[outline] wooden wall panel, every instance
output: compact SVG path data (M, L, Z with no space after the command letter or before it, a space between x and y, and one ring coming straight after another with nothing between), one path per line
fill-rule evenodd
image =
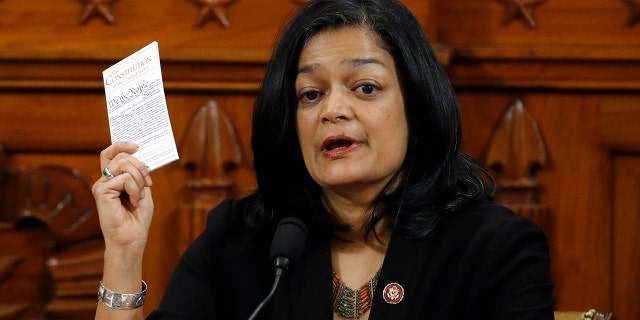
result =
M161 46L182 48L192 53L204 50L203 55L211 48L230 49L257 49L263 51L271 46L280 25L297 6L291 1L236 1L226 7L226 15L231 24L230 28L225 28L214 18L208 21L202 29L194 26L200 11L198 5L190 1L176 0L157 1L153 3L126 0L114 2L110 11L114 18L114 24L109 24L99 16L90 19L85 25L79 25L78 21L82 14L83 4L79 1L55 2L56 1L32 2L6 1L0 7L0 14L2 18L3 45L14 47L28 46L35 49L43 49L43 55L60 54L63 58L65 52L77 51L90 57L100 56L123 47L141 47L154 40L158 41Z
M607 96L602 99L601 133L603 142L609 149L613 160L612 215L613 226L612 245L612 288L611 295L613 308L623 319L633 319L640 311L640 307L637 303L637 298L640 293L640 274L637 267L640 260L640 237L637 231L640 224L639 216L640 210L640 134L638 122L640 118L640 97L636 94L619 94Z
M616 190L634 186L628 179L620 182L614 160L618 154L637 155L639 148L638 113L640 109L637 93L640 88L640 27L639 4L633 1L568 0L564 1L462 1L437 1L435 9L439 18L436 27L438 40L450 47L453 54L448 69L460 97L463 110L464 144L467 151L480 159L484 159L493 130L507 107L515 101L521 100L536 119L547 148L548 162L535 174L540 186L540 201L548 212L551 223L548 229L552 258L552 270L556 284L554 292L558 310L585 310L591 308L615 312L619 319L635 319L637 312L634 307L637 294L632 290L622 290L619 272L624 271L624 279L636 284L637 275L621 266L634 265L637 253L635 238L617 237L618 232L630 233L626 228L637 228L637 208L626 204ZM529 13L535 28L521 15L509 16L505 6L516 3L537 4L520 12Z
M460 0L456 1L437 1L439 19L438 24L438 35L441 42L453 45L481 45L550 46L631 46L640 44L640 29L627 27L627 20L632 11L623 1L578 0L552 1L537 1L541 3L534 7L533 18L536 22L537 28L533 29L521 19L516 19L504 26L506 3L517 1L493 1ZM451 17L446 19L441 17Z
M459 92L463 113L463 147L472 155L484 162L492 130L497 124L502 114L515 99L521 99L536 119L542 133L549 157L546 165L539 169L537 176L541 186L540 201L550 212L551 228L547 230L552 258L552 270L556 286L554 292L558 310L581 310L593 307L602 310L610 310L610 296L601 292L609 292L612 285L609 277L611 266L608 258L595 258L611 256L610 242L601 240L611 237L611 223L607 189L610 179L607 150L601 146L598 129L600 103L597 95L591 94L547 92L532 92L508 93L492 90L482 92ZM597 283L597 286L585 286L584 283Z
M617 154L638 154L638 91L640 87L640 23L627 25L632 9L623 1L573 0L540 2L533 15L537 28L531 28L522 18L503 24L506 1L452 0L405 0L434 42L460 96L464 126L464 149L483 161L492 134L507 106L520 99L536 119L548 150L548 162L537 172L541 202L549 213L552 262L558 310L585 310L593 307L603 311L622 311L620 319L633 319L629 291L618 291L620 279L612 276L619 266L633 263L636 252L614 261L620 246L627 249L630 240L616 237L619 226L638 226L628 213L636 209L619 206L613 191L614 181L620 183L612 171ZM7 166L14 168L29 164L48 163L72 167L91 179L99 178L98 152L110 143L101 71L155 39L159 44L168 105L176 141L180 143L196 111L213 99L229 117L238 135L243 156L241 165L229 174L235 185L230 193L238 196L250 192L255 185L251 164L250 143L251 110L273 42L283 22L298 8L296 0L236 0L224 10L231 25L227 28L213 18L200 27L194 26L200 9L188 0L159 0L151 4L130 0L117 0L112 4L113 25L96 15L83 25L77 23L84 10L81 1L0 1L0 143L7 150ZM150 286L146 312L157 306L166 282L183 246L189 239L178 226L189 213L189 189L185 186L192 176L179 161L153 172L156 212L145 257L144 276Z
M610 150L620 152L640 152L640 97L636 94L629 94L627 95L611 95L603 98L602 114L600 130L603 142Z
M640 294L640 270L638 266L640 262L640 234L637 230L640 225L640 155L636 154L635 156L621 156L615 158L614 167L615 177L614 194L615 202L613 219L615 233L614 238L613 267L613 292L612 296L614 309L619 313L627 316L627 320L640 313L640 306L637 302L637 298Z
M0 116L2 123L2 129L0 133L0 141L7 150L18 151L55 151L59 152L67 150L81 151L98 150L110 141L108 127L108 121L104 99L104 94L82 94L83 98L82 105L78 103L79 92L42 91L38 92L23 91L0 92Z
M80 173L93 180L100 178L99 151L110 143L104 97L102 92L65 93L49 92L4 94L0 92L0 139L8 152L6 164L11 167L45 163L62 165L77 169ZM187 199L185 184L189 176L179 161L152 172L154 183L153 195L156 201L156 211L145 256L144 277L153 289L149 294L148 311L157 306L167 280L178 258L185 241L176 228L179 222L182 206ZM251 191L255 185L252 169L250 143L250 133L251 111L254 99L251 95L222 93L201 94L174 92L169 91L166 96L176 141L179 146L189 123L199 108L213 98L232 119L242 146L243 162L232 174L237 190L233 195L240 196ZM55 100L58 104L48 103Z

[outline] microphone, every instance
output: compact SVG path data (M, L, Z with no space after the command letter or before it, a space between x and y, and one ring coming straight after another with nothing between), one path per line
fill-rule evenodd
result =
M275 231L270 250L270 260L272 261L275 271L275 278L271 290L265 299L261 302L248 319L251 320L255 319L260 312L272 298L276 290L282 275L291 265L295 265L299 260L305 245L307 231L307 227L300 219L292 217L287 217L280 221Z

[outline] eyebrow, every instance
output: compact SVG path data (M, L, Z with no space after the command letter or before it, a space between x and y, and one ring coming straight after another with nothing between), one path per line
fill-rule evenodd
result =
M385 64L379 60L374 58L368 58L364 59L356 58L358 59L353 59L342 61L341 64L348 64L354 67L360 67L369 64L374 64L379 65L386 68ZM301 67L297 70L298 74L303 73L312 73L320 68L320 63L311 63L313 64L306 65Z
M303 73L311 73L320 68L320 64L316 63L311 64L307 65L301 67L297 69L298 74Z
M355 67L358 67L363 66L369 64L376 64L385 67L387 66L384 63L377 59L373 58L369 58L367 59L354 59L343 62L344 63L348 63Z

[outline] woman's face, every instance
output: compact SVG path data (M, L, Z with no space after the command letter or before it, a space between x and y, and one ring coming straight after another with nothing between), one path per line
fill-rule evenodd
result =
M409 131L406 117L402 90L392 55L381 47L377 35L368 29L360 27L349 27L336 30L324 31L314 36L301 52L295 86L298 103L296 117L297 131L303 156L307 169L314 180L327 192L355 192L376 196L400 167L406 155Z

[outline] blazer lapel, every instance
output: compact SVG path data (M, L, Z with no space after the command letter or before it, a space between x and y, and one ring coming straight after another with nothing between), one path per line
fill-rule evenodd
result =
M291 301L292 319L319 320L323 320L332 319L331 284L331 256L328 241L323 241L307 247L302 257L299 265L292 270L291 279Z
M375 292L370 316L370 320L398 319L408 319L411 311L411 307L415 302L418 289L426 262L430 245L430 235L422 239L409 239L399 236L392 236L385 258L382 269ZM403 290L397 294L402 295L402 300L396 303L388 302L383 298L384 288L390 284L399 284Z
M370 316L370 320L397 319L425 319L424 303L430 299L424 294L431 291L419 286L428 286L435 283L444 262L457 246L468 239L477 229L481 221L480 217L467 215L463 212L457 212L441 218L432 232L422 239L408 239L398 234L393 236L388 247L380 277L376 289ZM396 304L386 302L383 297L385 286L391 283L400 284L404 290L402 301Z

